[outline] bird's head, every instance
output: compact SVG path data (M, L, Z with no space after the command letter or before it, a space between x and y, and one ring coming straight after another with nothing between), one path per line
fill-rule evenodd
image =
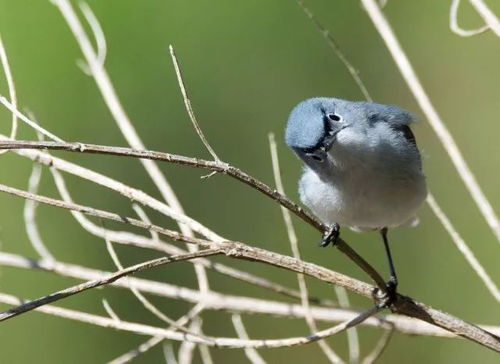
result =
M285 139L288 146L311 168L316 171L323 169L328 160L328 152L337 140L339 133L351 125L350 121L345 119L341 112L342 110L341 100L330 98L311 98L300 103L293 109L289 117L285 134Z
M399 107L368 102L356 102L333 98L318 97L305 100L297 105L292 111L288 120L285 135L286 143L299 157L309 167L321 175L330 174L334 165L347 167L352 166L352 161L373 158L386 155L388 151L409 147L410 151L417 153L413 136L408 126L413 119L413 115Z

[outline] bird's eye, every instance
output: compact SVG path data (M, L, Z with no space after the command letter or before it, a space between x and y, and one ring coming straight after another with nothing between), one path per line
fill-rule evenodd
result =
M332 113L328 114L327 116L330 120L337 121L337 122L342 120L342 119L339 115Z

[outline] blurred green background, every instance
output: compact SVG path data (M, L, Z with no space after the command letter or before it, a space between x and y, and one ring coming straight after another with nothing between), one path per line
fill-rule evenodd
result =
M169 43L175 46L198 119L219 156L269 184L273 184L267 133L276 132L287 194L297 201L296 184L302 166L284 145L282 135L288 113L295 104L310 96L334 96L349 99L363 98L348 73L294 1L92 0L88 2L101 23L109 45L106 67L126 111L149 149L208 158L186 115L167 49ZM448 22L450 1L423 0L419 1L390 1L384 10L435 105L451 131L494 207L500 206L498 136L500 129L498 112L500 40L490 33L471 38L460 38L449 31ZM82 55L62 16L48 0L0 0L0 31L7 50L22 110L32 110L41 124L65 140L112 145L126 145L92 80L75 65ZM358 1L340 0L312 0L307 3L332 32L378 102L400 105L420 116L421 122L413 127L423 154L430 189L493 278L499 283L498 245L467 193L448 158L403 81L385 47ZM398 229L391 233L401 292L472 322L500 325L499 307L453 244L427 206L420 210L421 223L416 229ZM203 171L162 164L162 169L176 190L188 214L222 235L282 253L291 254L278 206L258 193L221 175L200 181ZM5 363L105 362L142 343L146 337L87 325L32 312L0 324L0 362ZM59 260L103 269L114 269L102 241L83 231L67 212L43 206L38 209L40 230L47 245ZM499 356L473 343L457 340L410 336L396 333L381 363L495 363ZM60 301L58 305L105 315L100 299L106 298L122 319L160 325L127 291L105 288ZM46 273L0 267L0 291L32 299L78 282ZM79 155L54 153L161 197L137 160L93 155ZM26 237L22 216L23 200L0 194L0 238L3 251L36 257ZM316 248L317 232L296 219L303 258L367 281L367 277L336 251ZM75 201L132 216L130 201L90 183L66 177ZM249 333L254 338L274 338L307 333L305 322L257 316L243 317ZM343 230L346 240L386 275L383 248L376 234L359 234ZM327 362L316 344L288 349L260 350L269 362ZM3 173L0 182L26 189L32 164L15 154L0 155ZM197 287L191 264L180 263L139 275L191 287ZM209 271L211 287L216 291L274 299L278 296ZM296 286L296 275L264 266L221 258L213 259L264 275L289 286ZM203 316L205 334L235 336L228 314L207 311ZM182 302L151 297L164 312L177 318L190 307ZM125 265L157 256L150 252L116 246ZM246 362L243 351L213 349L212 354L216 363ZM362 354L368 354L381 332L363 328L359 330ZM465 27L480 26L480 20L468 4L461 6L460 23ZM333 287L308 280L312 294L334 299ZM136 359L137 363L162 362L160 346ZM344 357L348 357L345 334L327 340ZM46 168L40 189L42 194L58 196ZM11 115L2 107L0 111L0 132L9 133ZM34 132L22 124L19 138L35 139ZM370 301L351 296L351 302L358 307L369 307ZM156 213L148 212L157 224L174 226ZM0 94L7 95L5 76L0 74ZM500 15L500 2L487 2Z

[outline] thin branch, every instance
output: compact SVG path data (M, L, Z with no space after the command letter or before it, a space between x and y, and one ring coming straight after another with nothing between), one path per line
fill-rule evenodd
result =
M148 224L152 224L152 222L146 213L138 204L134 203L133 202L132 207L133 209L136 213L139 218L144 222ZM160 245L160 240L158 232L150 231L151 236L152 240L156 245Z
M191 253L177 256L163 257L152 260L132 266L109 275L103 279L93 280L67 288L39 298L34 300L28 301L1 313L0 314L0 321L4 321L10 318L14 317L42 306L84 291L111 283L125 276L155 267L189 259L194 259L198 257L215 255L223 253L220 248L213 248Z
M167 364L178 364L177 359L176 359L172 343L169 341L164 343L163 348L164 356Z
M0 96L0 103L4 105L8 109L19 119L24 122L32 128L37 131L54 141L64 143L63 140L52 133L46 130L23 114L15 107L13 103L9 102L4 96Z
M233 325L237 334L240 339L248 340L249 338L246 330L240 315L238 314L232 314L231 317ZM258 352L255 348L245 348L244 351L249 361L253 364L266 364L266 362Z
M468 0L471 4L476 10L493 32L500 38L500 20L491 10L484 2L483 0Z
M271 156L274 178L277 190L281 194L285 196L283 184L281 178L281 174L277 149L275 138L273 133L268 134ZM318 330L317 326L310 312L309 301L308 297L309 295L304 275L299 273L297 276L299 287L301 294L301 303L306 313L306 322L310 330L313 332ZM290 212L285 207L281 206L281 209L289 240L293 256L297 259L301 259L300 252L298 245L298 240L291 218ZM319 341L318 344L325 355L331 363L343 363L343 361L330 347L325 341Z
M473 36L484 33L490 29L489 25L485 25L476 29L468 30L461 28L458 24L458 13L460 2L460 0L452 0L450 8L450 19L449 21L450 25L450 29L456 34L463 37L468 37Z
M356 327L354 327L347 330L347 335L349 351L349 364L358 364L360 356L360 348L359 339ZM335 290L338 300L340 307L346 309L350 307L349 299L345 287L335 286Z
M186 340L181 343L179 348L178 355L178 364L191 364L194 356L194 351L196 347L196 343ZM193 320L189 326L189 330L194 332L199 331L202 323L198 320Z
M131 361L140 355L148 351L152 348L160 343L166 339L160 336L154 336L142 343L136 348L108 362L107 364L123 364L127 363Z
M95 52L89 39L75 13L69 1L65 0L52 0L52 3L57 6L71 30L83 54L99 90L114 119L123 135L127 141L133 148L144 149L144 146L123 108L120 102L108 75ZM166 201L176 210L181 209L179 202L178 202L172 189L156 164L151 161L140 161Z
M199 125L195 116L187 90L186 90L182 75L173 46L170 44L169 49L170 53L174 67L180 89L186 109L193 126L196 132L207 150L211 155L215 161L220 162L221 161L209 143Z
M312 11L305 5L303 0L297 0L298 5L299 5L306 15L313 23L316 28L321 34L327 42L330 47L336 55L344 65L348 71L350 75L359 88L362 93L364 97L367 101L373 101L366 87L362 81L359 75L359 71L353 66L344 54L337 42L329 30L324 27L318 20Z
M392 337L394 331L394 328L389 329L384 331L381 337L372 351L362 362L362 364L372 364L376 362L380 357L384 351L387 347L389 342Z
M134 226L144 229L155 231L172 239L177 241L182 239L182 241L206 247L210 247L219 243L213 243L209 241L201 239L189 237L172 230L166 229L162 227L145 223L143 221L109 212L77 204L55 199L40 195L33 194L28 192L4 185L0 183L0 191L49 205L74 211L104 219L125 223Z
M451 223L438 204L433 195L429 191L427 198L427 202L430 207L450 236L455 245L482 281L488 290L499 303L500 301L500 291L494 282L474 255L466 243Z
M26 199L23 214L27 234L32 246L39 255L44 259L50 261L56 260L44 243L39 232L36 220L36 213L37 203L32 200ZM31 173L28 184L28 191L31 193L36 194L40 183L42 170L40 165L33 165L32 173Z
M199 344L198 347L200 355L202 362L202 364L213 364L213 361L212 356L211 356L209 347L203 344Z
M106 60L107 50L107 46L105 37L101 26L97 18L92 10L89 5L85 2L80 2L79 5L82 12L86 20L90 26L93 34L95 38L97 46L97 59L102 66L104 66Z
M138 356L144 353L158 344L165 340L163 336L154 336L143 343L136 348L123 354L109 362L108 364L123 364L128 362L132 360ZM183 316L176 320L176 326L183 326L187 324L203 310L203 304L198 303L187 313Z
M106 299L102 299L102 303L104 308L106 312L111 318L117 322L120 322L121 320L112 308L109 303Z
M175 320L172 319L163 313L142 294L140 292L128 279L128 277L126 278L130 290L143 306L144 308L155 316L162 321L166 323L171 327L183 332L189 333L196 336L196 333L190 331L186 328L177 324ZM115 265L118 270L123 270L124 268L121 263L110 241L106 238L106 247L110 256Z
M393 30L375 0L361 0L364 6L375 27L384 41L392 56L398 68L429 122L452 161L460 177L463 181L480 211L500 244L500 222L492 206L484 194L480 187L451 134L434 107L417 76L407 56L401 46ZM471 0L472 4L482 2L478 0Z
M0 37L0 59L4 73L6 78L9 94L10 99L13 109L17 109L17 99L15 86L7 55L1 36ZM10 138L15 139L16 138L18 125L17 114L14 112L12 112L12 120Z

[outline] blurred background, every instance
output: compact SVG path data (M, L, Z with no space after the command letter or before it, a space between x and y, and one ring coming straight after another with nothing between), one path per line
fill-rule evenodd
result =
M282 137L287 114L296 103L311 96L332 96L361 101L362 95L342 64L294 1L114 0L88 0L103 28L108 44L107 68L122 103L148 149L208 158L186 115L168 52L169 43L175 46L195 111L206 136L221 158L273 186L273 181L267 133L276 132L286 193L298 202L296 188L302 165L285 146ZM449 1L389 1L385 12L426 89L494 207L500 206L498 135L500 131L498 97L500 90L500 39L490 32L473 38L461 38L449 31ZM126 145L92 79L75 65L82 55L60 12L47 0L0 0L0 30L12 68L21 110L31 110L42 125L65 140L120 146ZM498 243L467 193L452 164L411 95L374 27L358 1L340 0L313 0L306 2L332 34L360 74L375 101L399 105L418 115L421 121L413 128L420 146L430 189L491 276L499 282ZM421 224L417 228L392 230L391 238L401 292L474 323L500 325L499 306L467 264L426 204L420 211ZM279 206L247 187L221 175L201 181L204 171L163 164L161 168L170 181L189 215L226 237L285 254L291 254ZM32 312L0 324L0 350L2 363L106 362L142 343L147 338ZM40 205L37 218L44 241L58 260L106 270L115 269L102 241L83 231L68 212ZM495 363L499 356L479 345L461 340L411 336L395 333L381 363ZM100 301L105 297L122 319L161 325L128 291L106 288L90 291L56 303L60 306L106 315ZM95 155L79 155L60 152L53 154L74 161L161 198L138 160ZM34 298L77 283L71 279L38 272L0 266L0 290L24 298ZM22 217L23 199L0 194L0 237L2 250L36 258L27 238ZM303 259L367 281L366 277L338 251L317 249L318 232L295 218ZM76 202L133 216L130 201L93 184L68 176L67 182ZM243 317L251 338L274 338L301 335L309 331L303 321L257 316ZM343 229L343 238L386 275L385 254L377 234L358 234ZM26 190L32 165L28 160L10 153L1 155L1 182ZM260 350L268 362L327 362L316 344L286 349ZM180 263L143 273L139 276L197 288L191 264ZM281 297L208 271L212 290L275 300ZM289 286L296 286L296 275L254 263L236 262L223 257L214 259L276 280ZM205 334L235 337L229 314L217 312L203 313ZM133 248L115 246L125 265L153 258L158 254ZM180 317L189 307L186 303L150 297L170 317ZM243 351L215 349L211 352L216 363L246 362ZM382 332L362 327L359 331L362 354L368 354ZM483 24L466 1L460 9L459 23L469 29ZM311 294L335 299L333 287L308 280ZM348 357L345 333L327 340L342 357ZM136 359L137 363L162 362L160 345ZM39 193L59 197L46 168ZM0 133L10 132L10 112L0 107ZM37 139L32 130L21 124L19 139ZM353 307L369 307L370 301L350 295ZM153 222L169 227L176 226L149 210ZM9 95L4 75L0 71L0 95ZM500 2L488 1L493 10L500 15Z

